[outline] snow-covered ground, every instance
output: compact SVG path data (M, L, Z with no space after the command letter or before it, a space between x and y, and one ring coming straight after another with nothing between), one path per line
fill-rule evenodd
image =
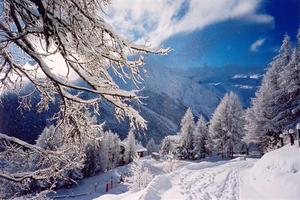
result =
M211 199L239 199L240 191L239 175L241 171L252 166L255 161L254 159L244 160L240 160L239 158L231 161L218 161L214 162L210 161L203 161L198 163L188 162L183 163L180 160L181 167L177 166L177 169L173 172L169 174L165 174L158 176L150 183L148 187L141 191L136 193L127 192L127 193L119 195L103 195L96 200L117 200L121 199L126 200L140 199L149 200L172 199L204 199L202 200Z
M123 166L121 167L115 168L115 169L106 173L104 173L79 181L77 185L69 189L60 189L54 194L50 194L51 199L78 200L89 200L94 199L104 194L120 194L128 191L128 187L124 185L119 183L121 174L125 174L128 173L128 166ZM113 186L107 193L106 190L106 184L108 183L110 188L111 181L111 177L113 181Z
M130 192L127 187L121 184L116 184L114 188L107 193L100 189L95 192L93 189L96 182L103 186L109 179L112 175L116 179L121 174L127 172L128 166L121 167L101 175L83 180L78 186L68 190L60 190L57 195L65 195L85 193L85 195L75 197L63 198L64 199L85 199L108 200L133 200L138 199L140 200L187 199L191 200L196 199L202 200L217 199L227 200L248 199L267 199L271 200L282 199L300 199L300 149L295 146L286 146L282 148L264 155L261 159L241 158L230 160L221 161L216 159L195 162L185 161L178 161L173 172L169 173L164 173L164 162L160 161L155 161L148 157L140 160L149 166L150 170L155 176L151 183L144 189L138 192Z
M240 199L253 199L284 200L300 200L300 148L297 146L292 146L288 145L273 151L266 154L259 160L255 163L253 167L249 169L244 171L242 175L242 188L249 188L242 193L241 194Z

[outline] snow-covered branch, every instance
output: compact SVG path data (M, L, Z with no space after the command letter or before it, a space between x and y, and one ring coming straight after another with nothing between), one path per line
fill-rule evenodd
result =
M106 100L116 107L116 114L118 118L128 117L132 122L132 126L145 128L145 122L136 110L129 106L128 100L133 99L139 100L136 90L129 91L121 89L111 76L111 71L124 80L129 79L137 85L142 80L141 73L143 66L143 55L148 53L164 55L171 51L169 48L165 49L154 49L141 45L137 45L119 36L107 22L101 17L103 9L109 2L105 0L80 0L76 1L62 0L54 0L50 1L40 0L36 1L4 0L1 4L0 33L1 31L0 41L1 51L8 52L10 63L5 57L1 56L0 59L2 66L0 75L1 79L1 85L12 86L14 85L13 77L19 72L28 79L37 87L37 91L41 93L43 97L43 106L54 101L46 96L54 97L62 102L66 100L87 104L94 104L95 101ZM98 95L91 95L93 99L83 99L80 95L74 96L67 90L83 91ZM36 63L37 70L34 74L30 74L23 66L27 61L32 61ZM69 76L70 72L74 73L77 78L85 83L80 86L75 84L70 81ZM53 65L60 65L55 67L68 70L68 73L63 76L59 74L53 69ZM64 63L55 63L51 65L47 60L57 57L63 58ZM41 73L43 78L49 84L40 86ZM20 53L24 54L26 59L19 59ZM13 50L18 49L19 53Z

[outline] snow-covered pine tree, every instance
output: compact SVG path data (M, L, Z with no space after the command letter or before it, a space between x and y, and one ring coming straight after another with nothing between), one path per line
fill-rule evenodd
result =
M194 118L192 112L190 108L188 108L186 112L181 121L180 127L181 125L180 131L179 133L181 138L180 143L179 152L184 159L194 159L193 148L193 133L195 126Z
M238 150L240 147L243 134L243 111L238 96L232 92L226 93L222 100L214 112L211 121L210 130L210 136L213 143L214 150L222 155L222 157L226 156L227 157L232 157L234 152Z
M290 58L291 45L290 44L290 39L288 35L285 35L282 45L277 56L273 60L270 64L268 69L262 81L262 85L256 93L251 102L251 108L247 111L246 116L246 122L245 126L246 132L245 141L249 143L256 143L262 152L264 152L268 149L271 149L276 146L277 140L282 128L279 123L278 114L283 110L283 106L287 102L283 102L283 97L286 92L283 88L280 82L280 75L283 71L285 67L289 62Z
M272 98L269 104L270 106L269 110L271 117L272 123L267 124L267 130L269 130L270 134L273 134L275 138L278 138L279 133L283 131L284 128L279 119L279 114L285 110L285 106L287 101L287 94L286 90L287 84L282 83L281 75L290 61L291 57L292 47L291 49L290 37L286 34L283 39L283 43L279 51L279 53L273 60L270 65L270 67L267 71L265 77L265 82L269 82L265 84L268 88L268 89L271 94Z
M160 154L165 155L167 155L171 153L173 149L172 147L173 147L172 143L169 137L167 135L162 141L160 147Z
M147 187L148 184L152 181L153 177L153 176L143 162L136 157L135 157L131 165L130 166L130 171L129 169L130 175L130 176L126 178L125 182L129 187L130 190L134 192L141 190Z
M146 146L148 154L150 155L152 152L157 152L158 151L158 147L153 138L151 138L148 142Z
M132 129L130 129L126 139L125 140L125 153L124 157L125 163L128 163L132 161L136 154L136 147L137 143L135 137L135 135Z
M104 133L102 139L100 143L100 164L103 171L107 171L116 167L119 161L120 151L120 140L117 134L116 134L111 131L108 131Z
M196 124L195 128L193 132L193 149L195 158L204 158L208 153L207 145L208 133L208 128L206 125L206 123L204 117L201 115L198 120Z
M256 144L260 152L264 152L264 150L268 145L269 141L269 137L266 135L262 129L263 126L261 125L265 122L258 120L262 118L260 117L258 118L257 116L262 114L261 110L257 110L257 105L255 108L253 107L247 109L245 113L245 127L244 125L245 130L245 134L243 138L243 140L248 146L252 144Z
M276 126L272 120L273 110L273 106L274 98L272 93L270 92L269 87L270 82L266 81L264 77L262 85L256 93L256 97L252 99L251 104L253 105L246 111L245 118L246 122L245 125L245 129L246 133L243 139L246 143L250 144L252 143L257 145L259 149L262 153L274 145L275 137L272 130L276 130L275 128Z
M280 107L280 111L274 119L280 126L283 129L293 128L296 124L296 123L300 121L300 29L299 27L297 37L297 47L293 49L293 51L289 63L284 67L282 72L280 73L279 80L280 85L282 92L280 92L278 97L281 101Z

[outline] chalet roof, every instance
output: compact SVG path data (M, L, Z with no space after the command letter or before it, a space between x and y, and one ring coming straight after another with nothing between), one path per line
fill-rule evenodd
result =
M137 144L136 148L136 152L145 152L148 150L140 144Z
M152 152L152 155L159 156L160 154L156 152Z

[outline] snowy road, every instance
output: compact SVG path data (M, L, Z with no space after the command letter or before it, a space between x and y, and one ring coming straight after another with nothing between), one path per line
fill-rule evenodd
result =
M240 183L243 178L240 173L251 167L256 160L250 159L244 160L234 159L236 160L226 161L210 162L204 161L197 163L186 162L179 167L172 173L165 175L158 175L150 184L147 188L137 193L127 193L119 195L105 195L97 199L100 200L114 200L118 199L131 200L135 199L154 200L164 200L162 199L171 200L214 200L236 200L240 199L242 191L247 189Z
M128 191L125 185L119 184L107 193L100 186L96 192L92 191L95 183L103 184L112 176L117 178L121 174L128 170L128 166L119 167L109 172L85 179L79 182L78 186L68 189L59 190L57 194L65 196L76 194L87 194L69 198L60 198L58 199L97 200L300 200L300 155L300 148L288 145L284 147L266 154L260 159L253 159L247 158L246 160L240 159L218 161L216 158L210 158L206 161L190 162L192 161L180 161L176 162L174 171L168 174L164 173L164 162L154 160L149 157L142 158L140 161L146 163L150 171L155 177L147 187L141 191L135 192Z
M165 193L162 197L162 199L171 199L204 200L214 199L227 200L235 200L240 199L240 194L241 190L240 185L240 172L252 166L254 161L242 161L236 160L234 161L222 161L214 163L210 163L206 162L197 164L191 164L177 171L173 174L171 179L173 187ZM177 191L173 191L175 190L180 191L180 196L172 196Z

